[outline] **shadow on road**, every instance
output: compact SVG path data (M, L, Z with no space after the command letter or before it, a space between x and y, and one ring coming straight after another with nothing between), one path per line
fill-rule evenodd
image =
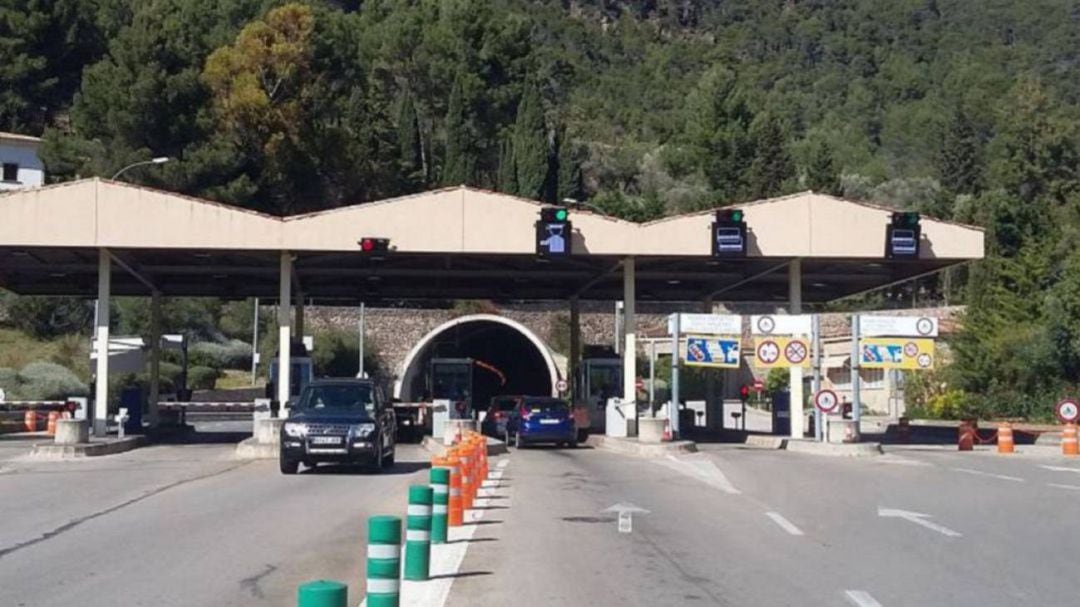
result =
M496 538L488 537L481 538L461 539L450 541L444 542L447 544L480 543L481 542L493 542L500 541Z
M476 510L501 510L510 509L506 506L502 506L495 505L491 506L477 506L471 509Z
M409 475L421 470L428 469L430 465L424 462L398 462L393 465L377 472L365 465L341 464L323 464L314 468L306 469L301 473L304 475L355 475L359 474L376 475Z
M484 576L494 574L490 571L473 571L469 572L460 572L449 574L432 575L428 578L432 580L437 579L457 579L471 577Z
M471 523L467 523L463 526L475 526L490 525L501 524L504 522L501 520L479 520Z

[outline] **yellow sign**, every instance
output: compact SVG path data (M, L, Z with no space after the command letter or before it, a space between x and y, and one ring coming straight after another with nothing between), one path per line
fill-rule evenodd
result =
M865 338L860 341L860 365L864 368L928 370L933 368L935 357L935 342L931 339L894 337L884 338Z
M809 340L802 338L780 337L759 337L754 340L755 363L756 367L775 368L806 367L810 366L811 360L811 353Z

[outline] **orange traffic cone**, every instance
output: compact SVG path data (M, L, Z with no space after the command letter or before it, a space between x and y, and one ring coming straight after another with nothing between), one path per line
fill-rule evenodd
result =
M1061 442L1062 448L1062 454L1068 456L1077 456L1080 452L1080 445L1078 445L1078 430L1076 422L1071 422L1064 425Z
M1013 430L1011 424L1007 422L999 424L997 444L998 448L998 453L1005 454L1009 454L1014 452L1014 441Z

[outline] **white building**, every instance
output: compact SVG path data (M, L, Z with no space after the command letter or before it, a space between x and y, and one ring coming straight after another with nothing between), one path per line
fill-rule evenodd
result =
M42 139L36 137L0 132L0 191L33 188L43 186L45 173L43 164L38 155L38 150Z

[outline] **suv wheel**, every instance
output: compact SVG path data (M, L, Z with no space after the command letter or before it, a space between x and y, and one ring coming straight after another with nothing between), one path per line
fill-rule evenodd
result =
M292 475L297 473L299 468L299 461L286 458L283 454L279 458L279 464L281 473L287 475Z

